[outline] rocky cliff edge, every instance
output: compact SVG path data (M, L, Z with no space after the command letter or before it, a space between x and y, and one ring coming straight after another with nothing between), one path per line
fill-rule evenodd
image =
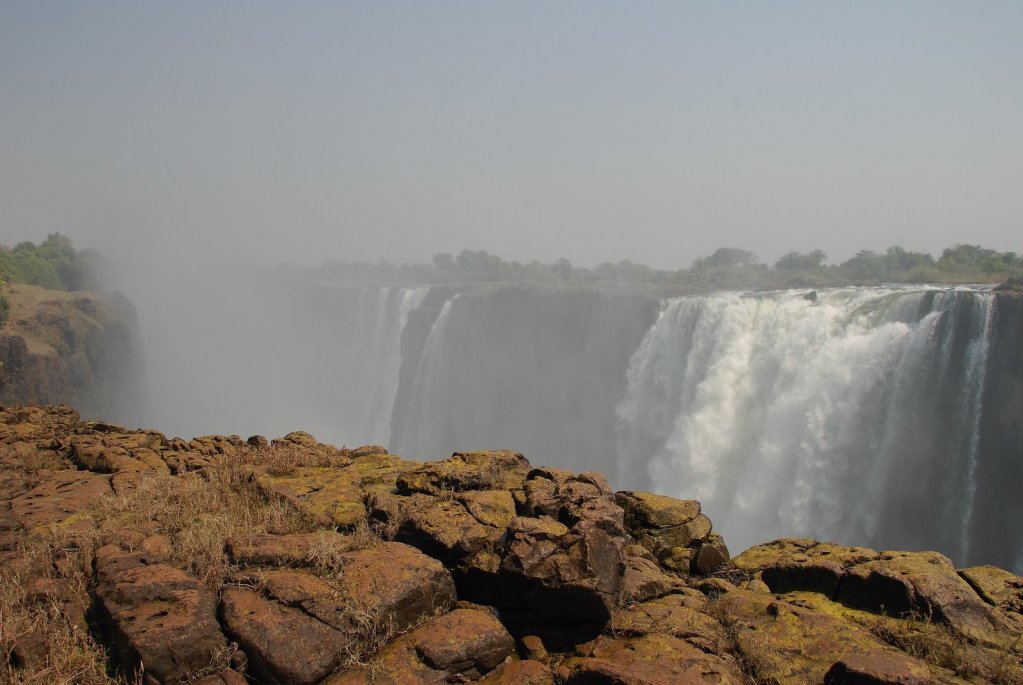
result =
M505 451L457 453L439 462L404 461L376 445L340 450L299 431L272 442L260 437L208 436L187 440L86 420L66 406L0 408L0 682L64 682L385 684L470 683L536 685L738 683L1023 683L1023 578L993 567L955 569L945 556L927 552L882 552L807 539L773 540L732 558L698 503L641 492L613 492L602 475L532 466L522 454Z
M10 307L8 319L0 328L0 404L70 404L88 416L140 424L145 420L148 397L145 384L141 345L135 309L125 296L115 292L63 291L46 289L32 285L13 283L2 288Z

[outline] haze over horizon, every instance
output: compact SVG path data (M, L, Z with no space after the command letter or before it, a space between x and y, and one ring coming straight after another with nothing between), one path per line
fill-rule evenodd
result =
M433 254L479 248L510 260L567 258L583 267L625 258L660 268L681 268L721 246L743 247L769 263L788 250L824 249L832 263L892 245L933 253L961 241L1019 252L1023 206L1023 5L1016 3L642 3L305 3L300 7L269 3L2 2L0 10L0 242L38 241L55 230L115 257L150 256L309 264L338 260L428 261Z

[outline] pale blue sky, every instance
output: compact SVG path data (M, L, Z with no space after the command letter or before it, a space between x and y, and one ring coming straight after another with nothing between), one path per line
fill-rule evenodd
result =
M311 263L328 259L428 260L434 252L484 249L509 259L566 257L583 266L626 258L662 267L680 267L722 245L745 247L770 262L789 249L823 248L835 262L862 248L881 250L892 244L934 252L958 241L1023 252L1023 6L1021 2L252 2L65 2L0 0L0 243L40 239L55 230L101 250Z

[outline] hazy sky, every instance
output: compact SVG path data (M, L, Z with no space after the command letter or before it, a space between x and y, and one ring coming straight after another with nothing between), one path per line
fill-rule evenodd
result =
M0 0L0 242L37 241L53 230L113 254L141 250L178 259L187 254L316 264L325 259L427 260L436 252L484 249L509 259L567 257L581 266L627 258L661 267L680 267L722 245L745 247L770 262L789 249L823 248L835 262L861 248L882 249L893 244L935 252L957 241L1023 252L1023 2L380 2L67 2Z

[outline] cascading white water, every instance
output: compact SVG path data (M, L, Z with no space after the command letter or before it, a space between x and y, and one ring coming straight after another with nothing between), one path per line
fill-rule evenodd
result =
M403 452L406 446L435 442L455 420L445 408L446 389L450 379L444 378L440 372L444 365L440 361L444 351L445 338L452 307L458 296L456 295L444 303L426 338L421 359L418 363L412 384L405 423L408 427L399 442L394 443L391 448Z
M401 336L410 312L421 305L430 288L371 287L359 288L353 311L343 313L346 324L340 346L338 380L338 421L340 435L359 444L368 443L387 444L390 438L390 417L398 387L401 358Z
M967 533L973 508L980 414L993 305L991 294L872 288L822 291L814 302L793 291L762 294L725 293L669 300L631 359L624 398L618 406L619 485L697 499L736 549L783 535L807 535L880 546L935 546L963 559L969 553Z

